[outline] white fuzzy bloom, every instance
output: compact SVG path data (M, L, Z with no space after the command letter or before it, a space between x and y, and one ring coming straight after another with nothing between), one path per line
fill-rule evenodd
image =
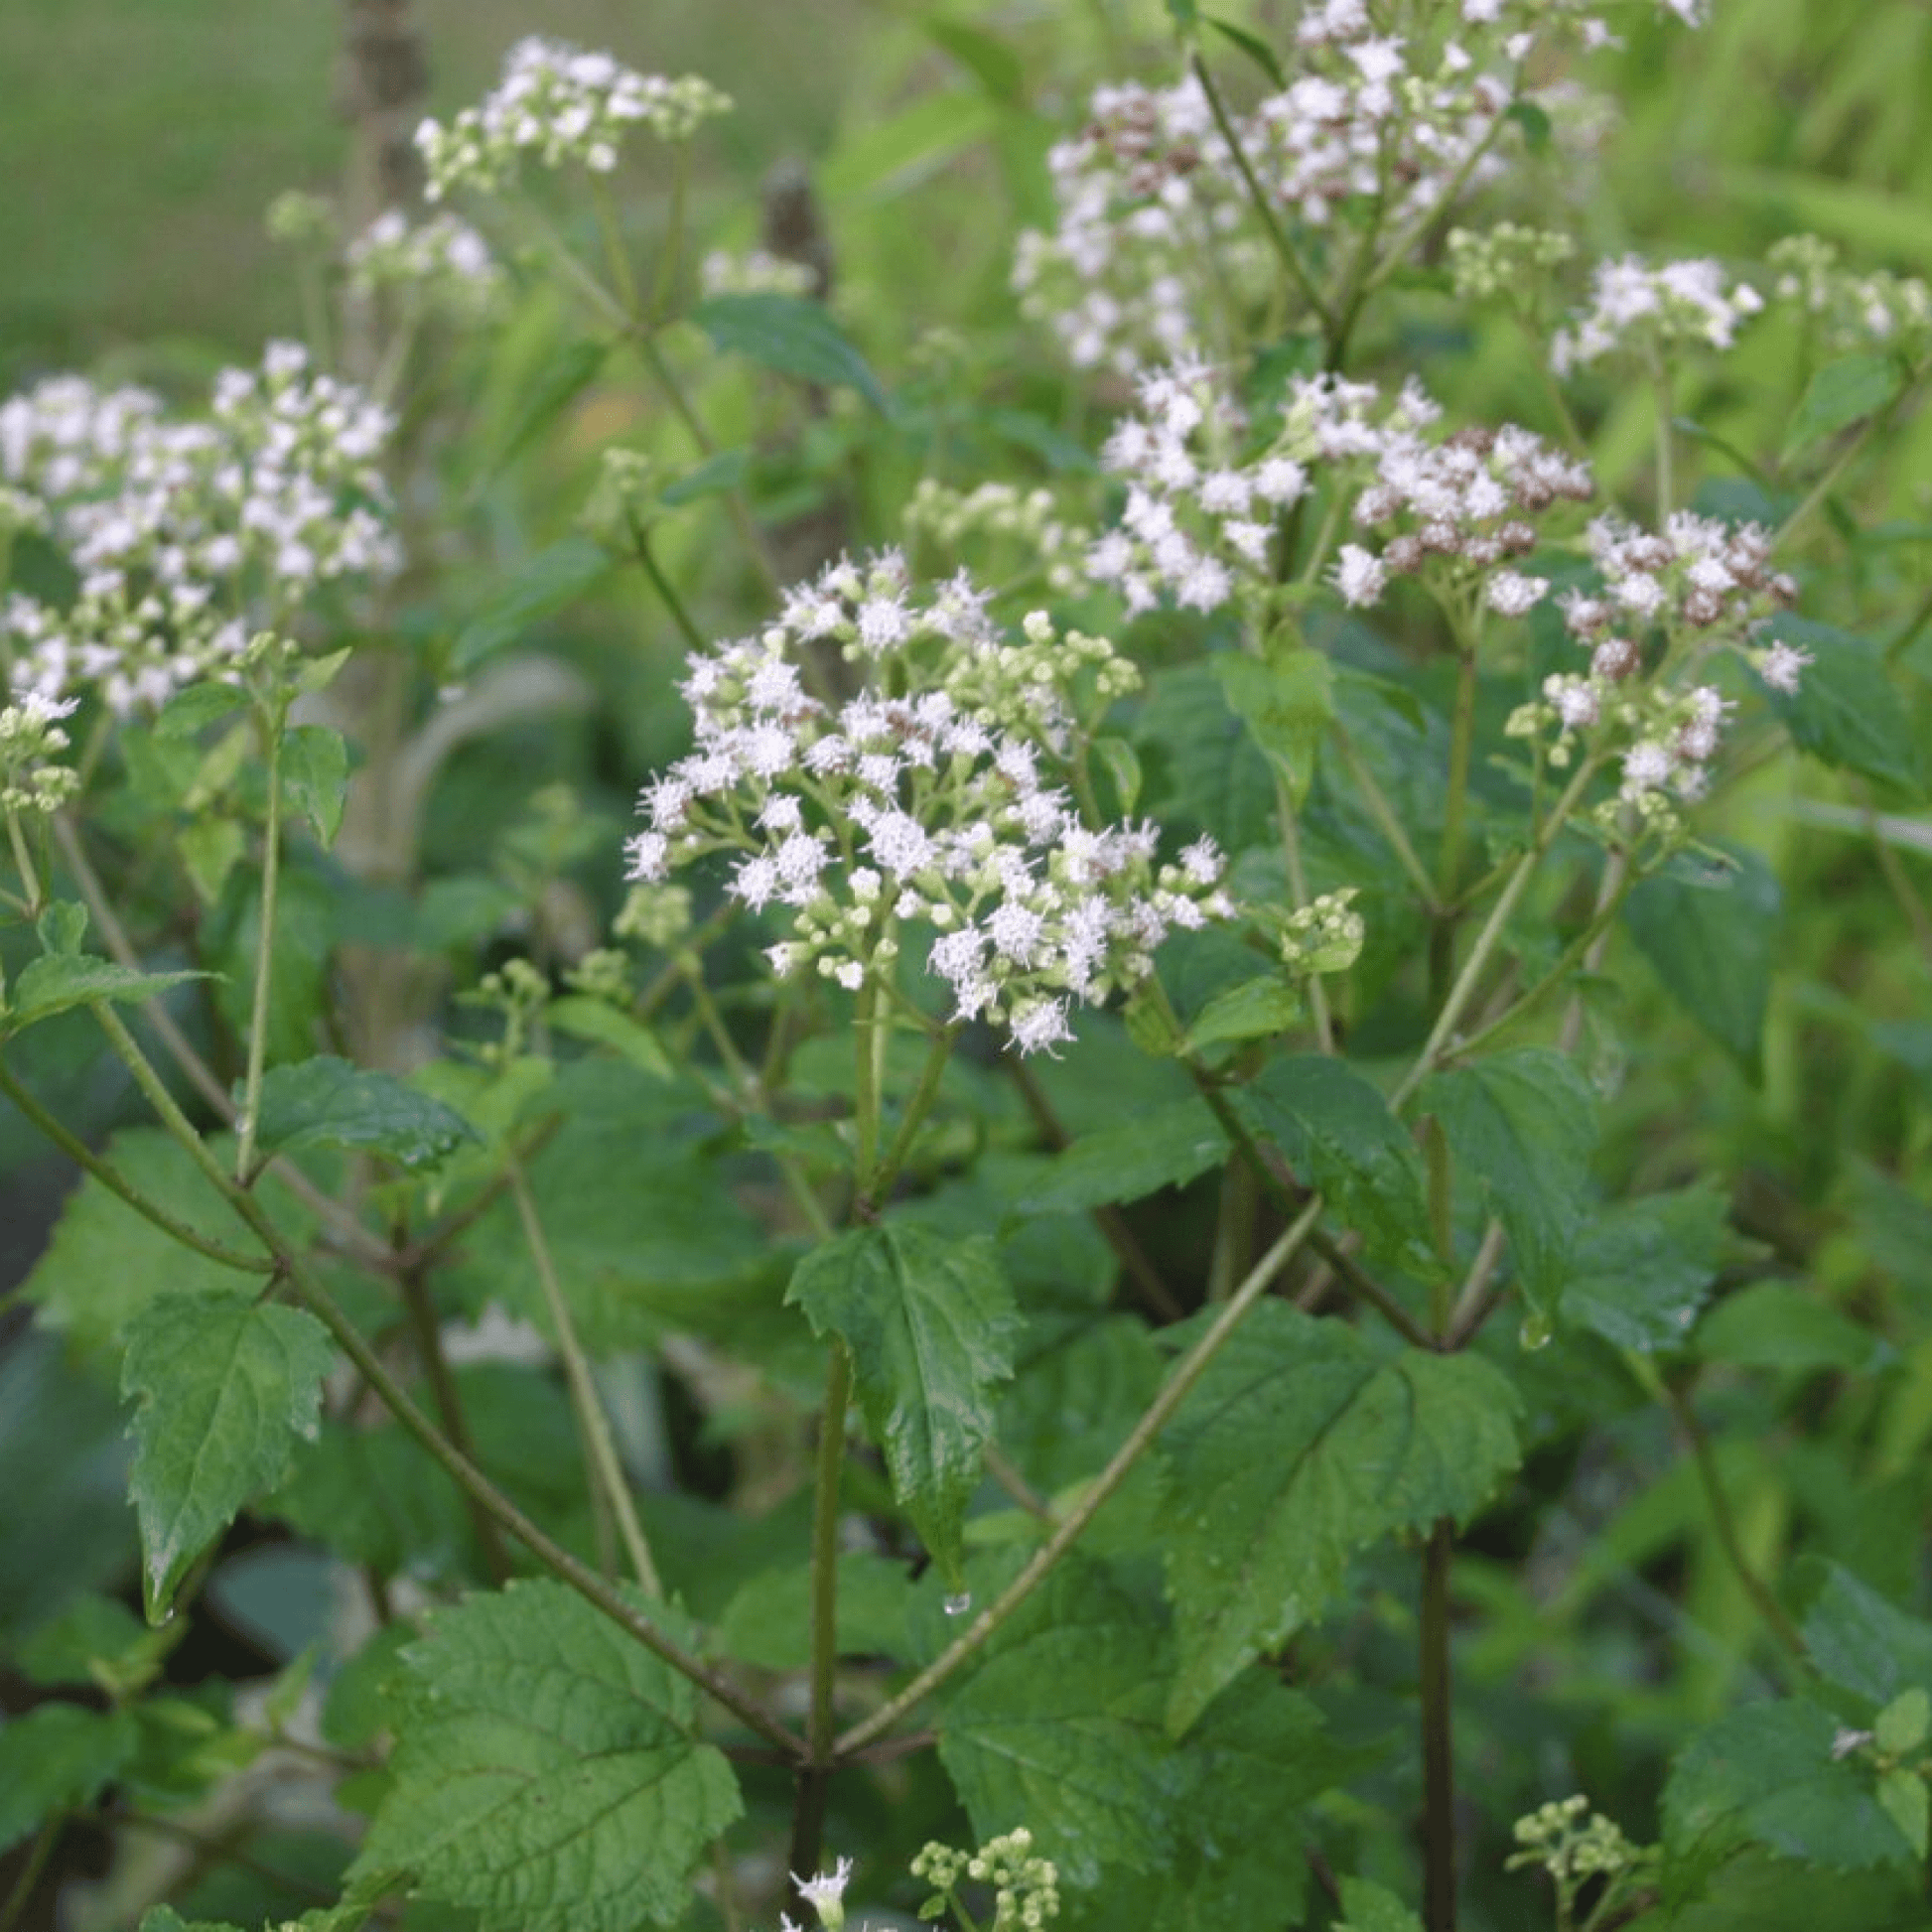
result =
M1376 603L1386 587L1388 570L1380 558L1357 545L1345 544L1339 549L1331 577L1343 602L1351 608L1366 608Z

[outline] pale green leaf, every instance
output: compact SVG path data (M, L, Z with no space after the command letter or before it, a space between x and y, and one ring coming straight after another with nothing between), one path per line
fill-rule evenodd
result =
M63 953L45 956L25 966L11 990L9 1010L0 1015L0 1030L11 1033L64 1012L92 1003L142 1003L179 985L211 976L204 972L190 970L148 973L94 956Z
M1325 655L1309 647L1287 648L1273 645L1266 659L1235 651L1216 652L1208 661L1232 710L1243 719L1255 743L1275 763L1298 810L1307 797L1320 745L1335 715L1332 670Z
M1827 362L1814 373L1788 427L1782 462L1786 464L1810 447L1888 405L1903 386L1904 372L1896 357L1871 353L1854 353Z
M1764 638L1788 643L1809 654L1795 693L1771 691L1769 697L1799 748L1830 766L1850 770L1918 797L1924 790L1924 759L1908 711L1878 652L1863 639L1835 627L1782 614L1771 621Z
M322 846L331 847L342 824L348 774L348 752L341 732L319 725L300 725L289 728L279 752L281 776L286 802L311 823Z
M296 1437L313 1438L319 1426L321 1385L334 1357L326 1329L307 1311L223 1295L176 1295L153 1302L129 1329L122 1379L122 1397L139 1399L133 1429L136 1445L131 1490L142 1532L144 1592L151 1619L164 1613L180 1578L247 1501L283 1480Z
M529 561L458 633L451 656L451 670L460 677L470 675L487 660L521 642L543 621L588 595L614 567L606 550L586 537L570 537L550 546Z
M1924 1687L1913 1685L1902 1691L1879 1712L1873 1725L1875 1742L1881 1751L1896 1756L1914 1749L1925 1741L1932 1728L1932 1701Z
M1341 1587L1350 1554L1392 1532L1469 1515L1517 1461L1513 1392L1499 1372L1472 1355L1443 1356L1410 1350L1385 1361L1345 1322L1310 1317L1278 1302L1263 1302L1213 1361L1162 1437L1172 1521L1165 1552L1170 1595L1175 1609L1180 1666L1166 1712L1173 1732L1184 1731L1243 1666L1320 1614Z
M1726 1298L1705 1317L1697 1332L1697 1351L1706 1358L1751 1367L1805 1371L1824 1369L1861 1370L1872 1366L1883 1340L1805 1288L1787 1282L1761 1282Z
M577 994L556 1000L545 1010L549 1026L571 1036L610 1047L640 1070L662 1081L673 1077L673 1070L661 1044L645 1026L607 1001Z
M785 1298L803 1309L817 1335L837 1334L851 1351L856 1396L872 1437L885 1455L895 1492L947 1577L959 1572L964 1507L980 1478L984 1449L994 1436L993 1385L1010 1377L1020 1317L990 1238L948 1238L916 1224L891 1222L842 1234L801 1259Z
M481 1932L632 1932L640 1920L673 1925L688 1909L692 1863L742 1810L734 1774L720 1751L694 1741L695 1692L671 1668L561 1585L519 1583L433 1616L427 1636L402 1653L408 1685L392 1717L398 1739L390 1766L394 1778L351 1872L407 1871L426 1899L476 1912ZM637 1605L688 1641L682 1621L662 1604Z
M1344 1920L1337 1922L1333 1932L1421 1932L1421 1920L1392 1892L1371 1880L1350 1876L1339 1879Z

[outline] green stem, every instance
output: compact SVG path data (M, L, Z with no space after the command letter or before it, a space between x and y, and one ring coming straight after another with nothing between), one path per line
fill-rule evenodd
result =
M510 1187L556 1336L573 1405L596 1478L606 1494L638 1585L647 1596L660 1600L664 1593L616 1446L614 1436L559 1279L526 1174L520 1165L510 1171Z
M1383 257L1362 283L1357 300L1358 308L1400 267L1418 240L1448 210L1498 138L1506 122L1506 114L1498 114L1482 139L1470 152L1439 197L1397 233Z
M179 1220L140 1193L125 1176L70 1133L0 1063L0 1091L47 1140L140 1215L182 1245L222 1266L253 1274L274 1274L277 1265L269 1258L248 1256L231 1249Z
M1442 841L1438 859L1437 901L1446 904L1452 900L1462 861L1468 783L1473 744L1477 687L1477 656L1474 639L1458 635L1457 679L1452 716L1450 753Z
M689 143L679 142L673 146L671 183L666 229L654 282L651 310L653 324L660 324L668 315L676 290L677 275L681 263L686 223L689 174Z
M865 1197L877 1207L884 1204L897 1178L938 1094L957 1035L957 1028L947 1027L934 1035L917 1085L908 1100L897 1131L877 1172L864 1186Z
M1262 219L1269 241L1313 314L1327 331L1332 318L1311 274L1252 168L1218 90L1202 58L1197 52L1190 56L1190 68L1200 84L1217 127L1229 149L1252 202Z
M708 641L696 625L682 600L664 574L651 549L646 531L631 514L626 519L636 559L687 643L693 650L704 651Z
M67 1821L68 1813L59 1810L43 1822L4 1906L0 1906L0 1932L12 1932L45 1870Z
M1248 1312L1314 1230L1323 1207L1317 1194L1261 1258L1186 1356L1106 1466L1051 1537L1036 1552L1015 1580L938 1658L893 1698L836 1741L834 1754L843 1759L888 1731L973 1657L1043 1581L1120 1486Z
M1385 794L1344 729L1337 725L1331 729L1331 737L1345 767L1362 797L1364 806L1419 894L1425 910L1433 915L1440 909L1436 889Z
M869 976L859 996L853 1030L855 1061L854 1114L855 1158L853 1171L856 1200L876 1207L871 1181L878 1159L881 1100L887 1033L878 987Z
M1278 769L1274 774L1278 818L1288 882L1297 906L1306 905L1309 899L1307 877L1299 834L1299 819L1284 776ZM1325 989L1320 975L1311 975L1307 982L1310 1012L1318 1051L1331 1055L1335 1049L1332 1022Z
M254 983L243 1091L237 1122L236 1177L244 1186L251 1183L267 1043L278 890L281 819L280 756L286 708L281 706L272 715L264 713L259 721L265 738L267 800Z
M252 1193L237 1184L206 1146L110 1005L93 1003L95 1018L164 1126L236 1214L251 1229L383 1405L458 1485L562 1582L765 1739L795 1756L804 1754L804 1742L752 1698L656 1627L604 1579L547 1535L455 1447L408 1395L301 1255L291 1247Z
M1671 375L1667 366L1659 356L1653 361L1652 380L1656 397L1656 525L1661 530L1674 505L1673 445L1674 410Z
M599 176L593 180L592 197L609 268L621 302L635 326L644 327L634 275L608 180Z
M45 903L40 880L15 809L8 807L5 814L10 845L21 882L25 891L28 917L37 916Z

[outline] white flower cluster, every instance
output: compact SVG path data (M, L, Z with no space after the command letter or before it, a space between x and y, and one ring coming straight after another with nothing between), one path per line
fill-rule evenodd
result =
M928 478L920 480L904 512L905 525L947 554L956 554L976 538L1004 540L1022 547L1035 557L1048 589L1059 595L1075 595L1084 585L1089 532L1063 520L1051 491L1041 486L1029 489L1003 482L989 482L964 492Z
M1779 300L1799 306L1814 324L1828 348L1842 350L1878 345L1902 345L1917 353L1932 335L1932 292L1920 277L1903 278L1883 271L1863 276L1840 267L1837 247L1820 237L1806 234L1788 237L1773 245L1766 259L1779 276L1772 291Z
M531 36L510 48L499 84L479 106L463 110L449 126L425 118L414 137L427 169L427 193L433 202L462 187L493 194L508 185L525 159L552 169L574 163L601 175L614 171L625 133L641 123L666 142L687 140L704 120L730 109L730 99L700 76L645 75L625 68L607 52L585 52L566 43Z
M8 479L42 495L52 534L79 574L79 594L64 614L17 597L6 608L14 688L54 700L91 680L116 714L163 701L183 684L230 668L258 625L292 610L325 581L393 573L401 553L382 516L388 497L377 460L393 425L387 412L353 388L309 370L307 352L295 344L274 344L259 371L231 368L217 376L207 419L171 419L145 390L98 391L78 378L58 378L0 408L0 460Z
M700 266L700 290L705 297L727 294L773 294L802 297L812 293L817 283L814 271L808 264L779 256L759 247L747 250L712 250L705 255Z
M1551 365L1562 376L1616 351L1695 342L1719 349L1731 347L1739 324L1763 309L1762 297L1748 283L1736 282L1726 291L1725 269L1712 258L1677 260L1652 268L1635 255L1599 262L1593 271L1590 302L1570 328L1558 332L1552 343Z
M10 812L50 814L78 789L78 774L63 760L70 742L61 722L76 708L77 700L54 700L36 690L30 690L0 708L0 808Z
M780 620L759 634L693 657L682 690L695 715L695 751L650 781L639 801L649 827L628 841L629 878L651 884L706 853L738 854L728 891L750 908L788 907L792 934L766 954L780 978L812 969L849 990L890 985L906 924L932 929L925 965L952 990L951 1020L995 1022L1024 1053L1069 1038L1068 1002L1097 1003L1144 978L1165 935L1233 911L1220 888L1221 856L1203 839L1172 865L1157 864L1158 829L1150 823L1085 824L1062 778L1076 729L1076 678L1101 710L1137 679L1107 641L1056 630L1043 612L1030 615L1014 642L989 618L986 595L962 574L920 597L896 551L862 564L842 561L787 595ZM803 669L829 649L864 669L868 682L841 704L810 695Z
M1808 654L1782 641L1760 647L1753 641L1767 617L1795 602L1795 582L1769 566L1769 535L1758 525L1729 526L1686 511L1671 515L1661 536L1604 515L1590 524L1587 543L1603 584L1598 592L1569 591L1560 599L1566 629L1590 654L1587 674L1554 674L1545 681L1542 703L1522 707L1509 723L1512 736L1529 736L1552 726L1559 732L1551 761L1567 763L1573 735L1607 727L1623 741L1621 797L1659 808L1667 791L1688 799L1702 795L1730 705L1715 687L1696 679L1716 646L1738 645L1772 689L1796 691Z
M486 242L473 226L445 211L414 224L401 209L392 208L380 215L345 249L344 258L351 288L362 294L386 288L407 289L458 314L477 315L487 311L502 289L503 276Z

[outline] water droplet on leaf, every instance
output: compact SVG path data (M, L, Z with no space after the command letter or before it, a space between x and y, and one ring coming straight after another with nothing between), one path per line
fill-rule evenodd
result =
M1529 1316L1523 1322L1519 1337L1521 1346L1528 1351L1540 1350L1548 1345L1553 1338L1554 1328L1548 1315L1537 1313Z
M945 1614L954 1617L965 1614L971 1609L973 1600L970 1591L963 1591L949 1594L944 1598L942 1606Z

